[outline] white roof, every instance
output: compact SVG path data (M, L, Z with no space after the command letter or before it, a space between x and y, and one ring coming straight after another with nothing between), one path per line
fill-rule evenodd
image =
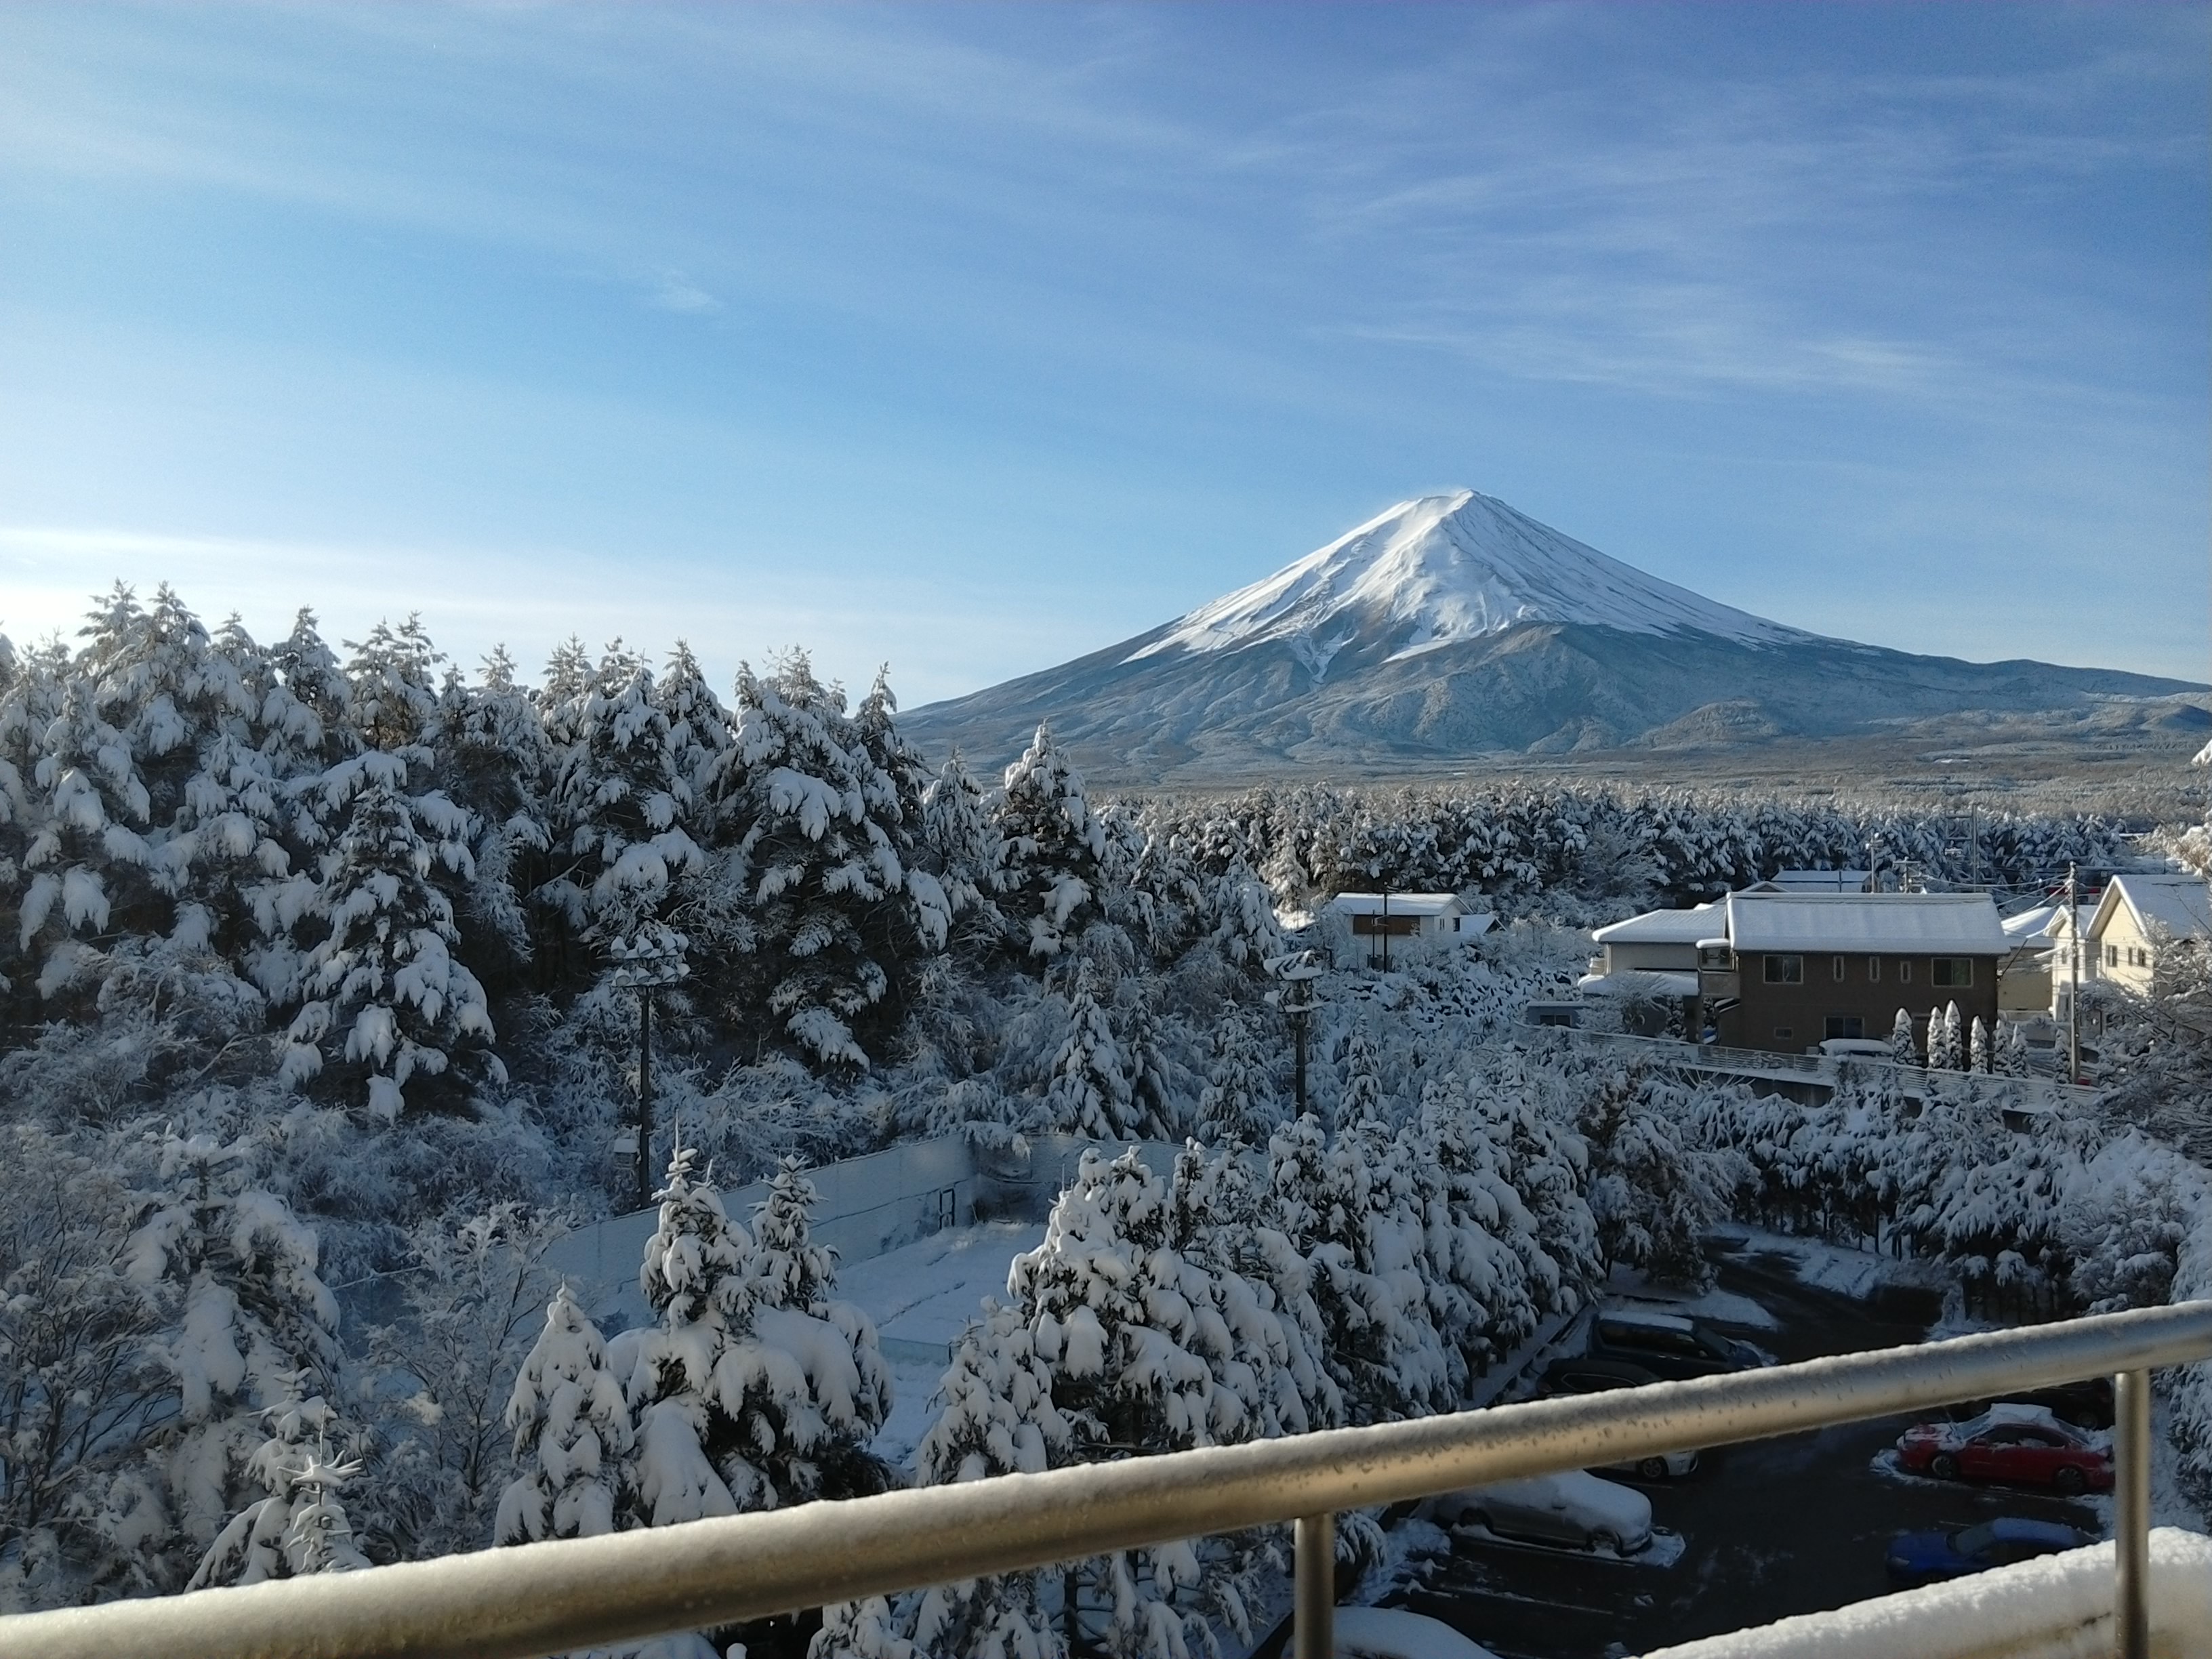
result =
M1694 945L1712 934L1721 917L1718 903L1710 902L1688 909L1669 909L1650 912L1595 930L1590 937L1600 945L1620 943Z
M1693 1322L1686 1316L1644 1309L1607 1307L1601 1310L1598 1317L1601 1322L1689 1334L1694 1330Z
M2212 891L2204 878L2188 873L2113 875L2088 929L2092 936L2100 934L2116 902L2125 902L2145 932L2162 932L2177 938L2212 939Z
M1384 912L1386 898L1388 911L1390 915L1419 916L1448 915L1465 909L1457 896L1451 893L1415 893L1394 891L1387 894L1367 892L1340 892L1329 901L1331 907L1341 913L1350 915L1379 915Z
M1874 952L2002 956L2014 947L2000 924L1993 900L1986 894L1735 894L1727 898L1728 933L1736 951Z
M1577 989L1585 993L1638 993L1687 998L1699 994L1699 975L1693 970L1662 970L1624 969L1609 975L1589 974L1577 980Z
M1855 893L1864 890L1869 879L1869 872L1860 870L1783 870L1765 882L1754 884L1747 890L1803 890Z

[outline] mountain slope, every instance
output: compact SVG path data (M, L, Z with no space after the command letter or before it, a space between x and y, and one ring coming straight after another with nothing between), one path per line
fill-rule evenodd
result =
M1653 750L1726 751L1786 740L1822 741L1975 711L2076 709L2103 698L2170 696L2196 688L2143 676L2019 661L1988 665L1919 656L1816 635L1732 609L1620 562L1488 497L1465 491L1403 503L1271 576L1140 635L1062 665L910 714L901 725L932 752L958 744L979 764L1009 758L1039 720L1048 718L1082 763L1104 777L1196 783L1263 774L1429 769L1461 759Z

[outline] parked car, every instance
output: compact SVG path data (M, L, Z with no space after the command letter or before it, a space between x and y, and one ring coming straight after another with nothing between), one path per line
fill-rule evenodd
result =
M1585 1356L1559 1359L1547 1368L1538 1385L1539 1395L1579 1395L1642 1386L1662 1380L1645 1368L1620 1362L1590 1358ZM1700 1455L1695 1449L1649 1455L1620 1462L1595 1466L1607 1473L1631 1474L1650 1481L1685 1477L1697 1470Z
M1755 1369L1772 1362L1752 1345L1726 1338L1682 1316L1640 1310L1611 1309L1601 1310L1592 1323L1585 1357L1643 1367L1659 1380L1681 1380Z
M1940 1478L2049 1486L2063 1493L2110 1490L2113 1480L2112 1455L2101 1437L2059 1420L2046 1407L2001 1402L1965 1423L1936 1422L1917 1424L1896 1442L1901 1468Z
M1890 1577L1901 1584L1914 1585L1967 1576L1996 1567L2087 1546L2096 1541L2089 1534L2057 1522L2013 1516L2002 1516L1953 1532L1934 1531L1899 1534L1889 1542L1886 1564Z
M2086 1430L2109 1430L2115 1422L2114 1389L2110 1378L2100 1376L2004 1396L2006 1402L2044 1407L2062 1421ZM1945 1413L1954 1420L1963 1421L1980 1415L1997 1401L1987 1399L1955 1404Z
M1499 1537L1590 1550L1607 1549L1624 1556L1640 1553L1651 1540L1650 1503L1642 1493L1581 1471L1571 1471L1465 1490L1433 1500L1432 1512L1444 1525L1480 1525Z
M1497 1659L1492 1653L1441 1621L1401 1608L1339 1606L1334 1613L1336 1659ZM1279 1659L1289 1650L1294 1622L1287 1618L1253 1652L1253 1659Z
M1888 1060L1893 1053L1890 1042L1881 1039L1860 1037L1824 1038L1814 1051L1824 1057L1837 1059Z

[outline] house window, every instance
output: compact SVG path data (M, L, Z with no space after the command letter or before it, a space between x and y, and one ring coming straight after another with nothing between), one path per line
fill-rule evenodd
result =
M1973 963L1971 957L1936 957L1931 961L1931 984L1937 988L1963 988L1972 986Z
M1780 955L1768 954L1763 957L1765 982L1771 984L1802 984L1804 979L1804 964L1802 956L1795 954Z
M1912 963L1909 959L1899 962L1898 971L1899 983L1911 983L1912 976Z
M1787 1041L1793 1037L1793 1028L1786 1026L1773 1028L1773 1035L1776 1039Z
M2107 966L2118 966L2119 960L2118 949L2118 945L2108 945L2106 949Z
M1878 982L1881 976L1881 959L1878 957L1869 957L1868 961L1869 981Z
M1840 954L1832 957L1832 978L1834 981L1840 982L1845 979L1847 971L1845 957Z
M1863 1020L1858 1016L1830 1014L1825 1018L1824 1037L1828 1039L1844 1038L1863 1038L1864 1035Z

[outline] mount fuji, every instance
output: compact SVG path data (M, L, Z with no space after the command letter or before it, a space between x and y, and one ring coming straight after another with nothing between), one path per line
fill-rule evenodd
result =
M1829 745L1873 734L1912 737L1926 723L2069 710L2067 720L2111 723L2116 702L2142 720L2212 724L2202 708L2169 700L2203 688L2148 676L2023 661L1984 664L1915 655L1826 637L1766 620L1639 571L1480 493L1466 490L1403 502L1269 576L1139 635L1065 665L910 713L901 726L932 752L957 745L979 765L1009 757L1044 719L1081 763L1106 779L1200 784L1256 775L1436 769L1519 757L1739 754L1751 747Z

